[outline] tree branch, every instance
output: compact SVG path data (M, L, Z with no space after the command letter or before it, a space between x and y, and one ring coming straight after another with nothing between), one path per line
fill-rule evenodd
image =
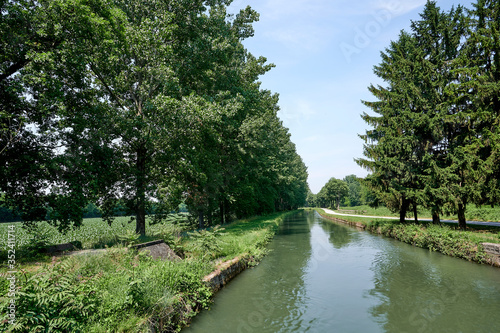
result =
M119 106L121 108L125 110L127 110L126 109L120 101L120 100L118 97L109 86L105 81L101 74L97 70L92 62L90 62L90 66L94 74L98 77L99 81L103 84L106 89L111 96Z
M11 65L5 72L0 75L0 82L1 82L21 69L28 64L31 60L29 59L24 58L23 60L19 60L19 61Z

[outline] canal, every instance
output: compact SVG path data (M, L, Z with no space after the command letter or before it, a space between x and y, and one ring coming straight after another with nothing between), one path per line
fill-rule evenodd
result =
M322 218L316 212L301 212L287 218L270 246L271 253L256 267L243 272L217 294L211 310L200 313L183 333L206 332L283 332L392 332L396 333L413 332L500 332L500 269L469 262L411 246L391 239L330 222Z

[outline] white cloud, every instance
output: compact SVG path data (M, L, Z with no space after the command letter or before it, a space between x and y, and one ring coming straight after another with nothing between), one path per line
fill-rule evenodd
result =
M422 6L426 3L426 0L378 0L375 6L375 10L386 10L390 12L394 17L403 15L413 10Z
M283 122L285 126L290 127L288 126L295 125L299 125L304 121L310 120L311 116L316 114L311 104L304 100L299 100L294 102L293 101L293 106L288 106L286 105L281 107L281 109L278 113L278 115Z
M289 49L292 49L296 52L315 52L320 50L327 46L329 42L328 31L318 26L297 24L293 26L288 26L278 27L272 30L267 31L264 35L268 38L277 42L283 45Z

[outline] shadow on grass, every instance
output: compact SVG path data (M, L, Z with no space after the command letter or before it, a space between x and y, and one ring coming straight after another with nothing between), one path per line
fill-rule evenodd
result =
M252 230L267 228L267 227L278 228L279 224L278 217L283 216L283 212L277 213L255 217L243 220L239 220L227 225L222 225L225 229L224 233L236 235L240 235L248 232Z

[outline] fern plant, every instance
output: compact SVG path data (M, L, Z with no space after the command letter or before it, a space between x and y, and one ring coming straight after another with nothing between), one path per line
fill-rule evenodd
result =
M135 233L135 231L131 230L126 230L126 232L118 236L118 238L121 242L125 244L125 246L130 246L136 243L140 236L139 234Z
M96 290L91 282L76 281L69 271L69 265L66 261L54 265L31 277L25 282L16 302L16 323L8 328L13 332L79 332L82 325L92 316L95 305ZM2 304L2 312L6 314L5 304Z
M222 249L220 243L220 236L225 229L218 225L210 230L206 229L200 231L196 231L189 233L192 240L192 244L193 252L198 252L203 257L207 256L208 257L214 259L220 256Z

